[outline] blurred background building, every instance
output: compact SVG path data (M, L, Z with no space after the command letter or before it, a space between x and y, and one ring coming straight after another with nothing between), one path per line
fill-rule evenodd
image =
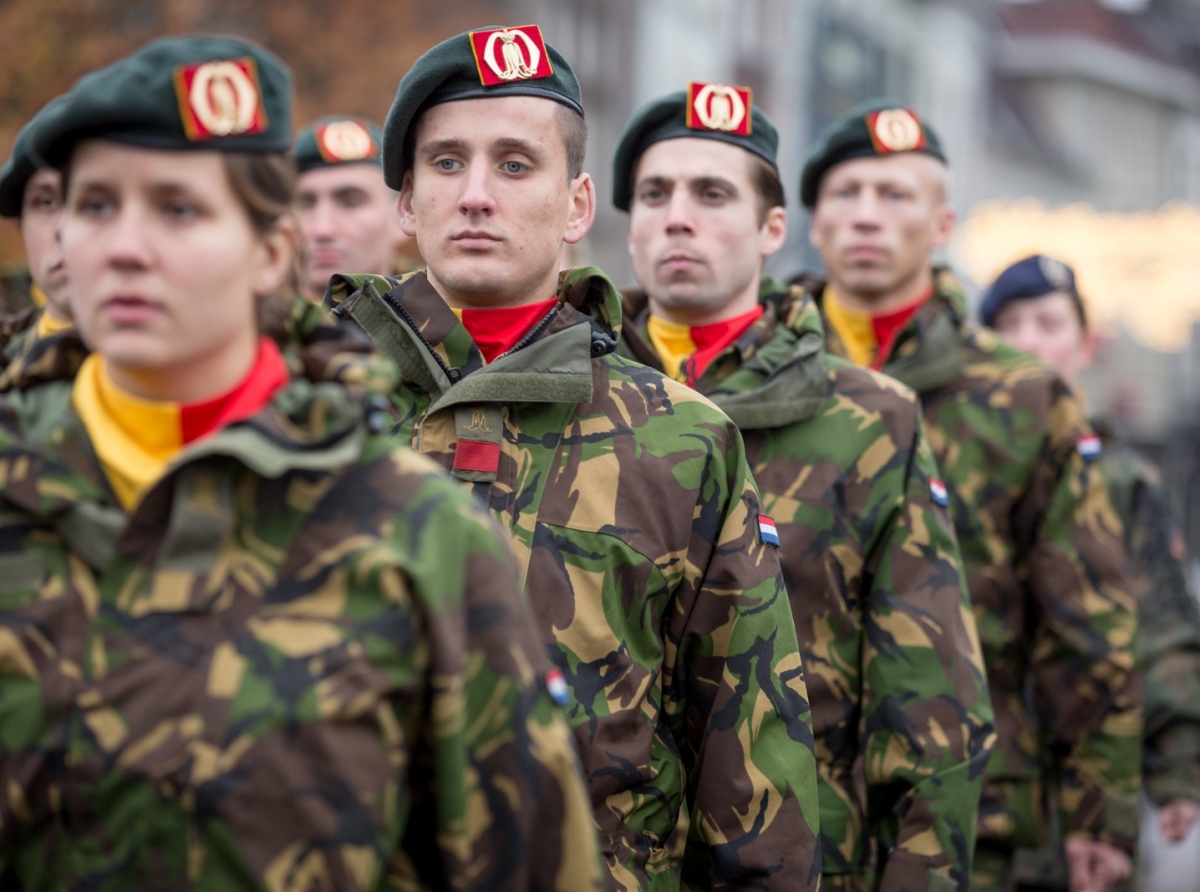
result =
M1087 385L1088 399L1163 462L1195 555L1200 550L1200 346L1192 320L1200 317L1200 0L508 0L459 0L441 5L415 0L141 0L6 0L0 14L0 145L6 145L28 116L82 73L159 34L198 30L235 32L261 41L289 61L296 75L299 124L333 110L383 118L400 78L417 55L436 41L469 27L535 21L571 61L582 82L592 135L588 160L601 200L597 223L572 260L599 264L623 285L633 280L626 247L626 219L609 205L611 154L620 131L638 105L695 79L747 85L781 129L781 166L789 189L791 235L769 270L781 276L819 263L807 240L807 216L795 200L803 150L822 125L863 98L886 94L914 108L939 131L951 160L960 235L946 258L976 290L1014 259L1042 250L1073 264L1106 344ZM0 231L0 258L20 263L19 240L11 226Z

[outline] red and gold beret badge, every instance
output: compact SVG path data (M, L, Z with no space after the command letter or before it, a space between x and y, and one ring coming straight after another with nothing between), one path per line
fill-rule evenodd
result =
M540 28L536 24L468 33L481 83L485 86L495 86L523 80L531 80L553 76L553 69Z
M367 128L357 121L351 120L339 120L320 125L314 135L317 148L323 160L328 163L347 163L375 159L379 153L379 148Z
M748 88L711 83L691 82L688 89L686 109L686 125L690 128L718 131L740 136L749 136L752 131L752 91Z
M908 109L896 108L871 113L866 117L867 128L875 150L878 155L912 151L918 151L925 148L927 144L925 132L916 113Z
M175 89L184 130L188 140L198 141L224 137L256 134L265 131L268 125L254 58L244 57L176 67L174 74Z

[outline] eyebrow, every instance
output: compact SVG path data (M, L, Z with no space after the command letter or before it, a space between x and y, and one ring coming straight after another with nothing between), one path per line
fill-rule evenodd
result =
M454 152L467 153L470 147L465 139L452 137L436 140L419 146L417 150L418 155L426 158L446 152ZM489 148L494 150L509 151L517 151L535 157L541 157L545 152L544 148L536 143L515 137L506 137L494 141Z
M716 176L702 176L683 180L684 185L688 188L694 190L701 190L712 187L720 187L735 195L739 194L739 190L733 182L722 177ZM661 175L652 175L644 178L635 185L639 188L646 186L656 186L662 188L674 188L680 180Z

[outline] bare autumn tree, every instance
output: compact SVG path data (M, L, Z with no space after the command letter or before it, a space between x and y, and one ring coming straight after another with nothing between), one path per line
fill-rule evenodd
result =
M79 76L116 59L154 37L199 32L235 35L255 40L275 52L292 67L296 91L295 122L300 126L325 113L353 113L383 120L399 81L415 59L435 43L468 28L507 20L504 1L464 0L436 3L429 0L3 0L0 5L0 143L6 158L17 131L45 102L68 89ZM18 263L22 255L19 233L13 225L0 228L0 260Z

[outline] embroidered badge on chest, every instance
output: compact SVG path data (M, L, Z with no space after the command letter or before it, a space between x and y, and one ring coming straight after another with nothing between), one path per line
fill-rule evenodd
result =
M909 109L897 108L872 113L867 116L867 125L876 153L883 154L920 150L926 147L926 139L924 130L917 115Z
M765 545L769 545L774 547L779 548L781 544L776 525L772 518L763 515L759 515L757 523L758 527L760 542Z
M943 481L936 478L930 478L930 494L934 503L944 508L948 506L949 501L947 488Z
M689 128L724 132L732 135L749 136L752 131L752 91L748 88L711 83L693 82L689 84L686 111L686 124Z
M326 162L341 163L359 161L375 157L378 153L378 148L368 130L357 121L336 121L320 126L315 135L319 153Z
M564 676L561 670L557 668L552 668L545 673L546 687L552 701L559 707L567 707L570 702L570 692Z
M174 74L175 86L180 113L186 136L189 140L198 141L224 137L262 133L268 126L255 61L248 57L176 67Z
M1077 441L1077 450L1080 456L1086 460L1091 461L1100 457L1102 453L1102 444L1100 438L1094 434L1087 434L1080 437Z
M483 86L495 86L525 80L545 78L553 75L553 70L540 28L536 24L486 31L470 32L469 36L476 65Z

